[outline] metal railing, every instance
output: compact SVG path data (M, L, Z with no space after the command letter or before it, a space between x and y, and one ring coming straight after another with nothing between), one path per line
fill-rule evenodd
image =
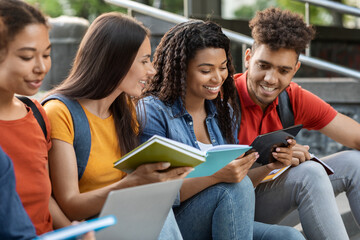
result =
M349 6L336 2L325 0L295 0L297 1L307 3L318 6L330 9L345 14L354 15L352 16L360 17L360 9L355 7Z
M176 24L190 20L188 18L172 13L139 3L134 1L126 0L105 0L105 2L112 4L138 12L164 21ZM302 64L317 68L319 69L337 73L338 74L353 78L360 80L360 72L325 61L311 57L306 56L301 54L299 58ZM242 34L232 31L223 28L223 32L228 36L230 40L239 43L243 45L243 50L247 46L251 46L254 40L252 38Z

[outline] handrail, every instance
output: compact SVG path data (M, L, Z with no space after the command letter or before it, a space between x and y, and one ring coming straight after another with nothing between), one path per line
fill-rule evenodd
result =
M330 9L340 12L344 14L347 14L355 16L360 17L360 9L355 7L349 6L336 2L325 0L295 0L297 1L307 3L318 6Z
M188 18L172 13L139 3L134 1L126 0L105 0L105 2L119 6L125 8L131 9L143 14L159 19L172 23L178 24L189 20ZM353 78L360 79L360 72L322 60L306 56L301 54L299 58L302 63L303 64L320 69L337 73L346 76ZM254 40L252 38L242 34L229 30L223 28L223 32L228 36L230 40L241 44L252 45Z

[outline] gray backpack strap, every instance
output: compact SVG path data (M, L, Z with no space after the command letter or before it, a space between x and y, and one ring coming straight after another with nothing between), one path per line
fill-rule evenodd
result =
M85 170L88 160L90 154L91 144L91 136L89 124L88 120L84 111L81 105L75 100L70 99L60 94L56 94L46 97L41 103L43 106L47 101L56 99L64 103L68 109L71 115L73 121L74 129L74 140L73 144L76 156L77 161L78 173L78 179L80 180Z
M279 102L276 108L280 119L284 129L295 125L294 119L294 115L291 103L289 97L289 96L286 90L285 90L278 95L279 101Z

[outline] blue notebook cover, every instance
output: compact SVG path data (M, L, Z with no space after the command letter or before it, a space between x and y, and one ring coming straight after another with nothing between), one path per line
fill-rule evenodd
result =
M110 215L98 218L97 218L82 222L76 225L72 225L43 234L33 239L36 240L57 240L76 239L76 237L84 234L90 231L95 231L114 225L117 221L115 216L113 215Z
M242 145L226 144L222 145L211 147L206 153L206 161L200 165L196 166L194 171L190 172L186 178L198 177L209 176L213 174L219 170L224 167L233 160L240 156L253 147L246 145Z

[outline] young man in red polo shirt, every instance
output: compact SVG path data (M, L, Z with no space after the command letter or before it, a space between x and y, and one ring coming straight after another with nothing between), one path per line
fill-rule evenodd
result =
M307 26L301 17L293 13L272 8L260 12L251 20L249 25L252 30L252 35L255 41L251 49L247 49L245 53L245 65L247 69L245 73L234 76L241 106L241 124L238 136L240 144L251 144L257 135L281 129L283 127L276 109L279 94L283 91L287 91L294 114L294 124L303 124L304 129L317 130L345 146L358 150L340 152L322 159L335 170L333 175L328 176L322 166L314 161L310 161L309 147L298 144L293 148L293 156L292 167L272 182L257 184L274 168L282 167L280 162L270 164L250 170L249 175L256 187L256 207L255 220L270 223L277 223L294 209L299 211L300 220L305 234L308 239L348 239L347 234L335 201L335 195L345 191L347 195L353 213L358 223L360 223L360 155L360 130L360 124L348 117L338 112L321 99L291 81L301 64L298 60L299 55L306 47L313 37L315 32L311 26Z

